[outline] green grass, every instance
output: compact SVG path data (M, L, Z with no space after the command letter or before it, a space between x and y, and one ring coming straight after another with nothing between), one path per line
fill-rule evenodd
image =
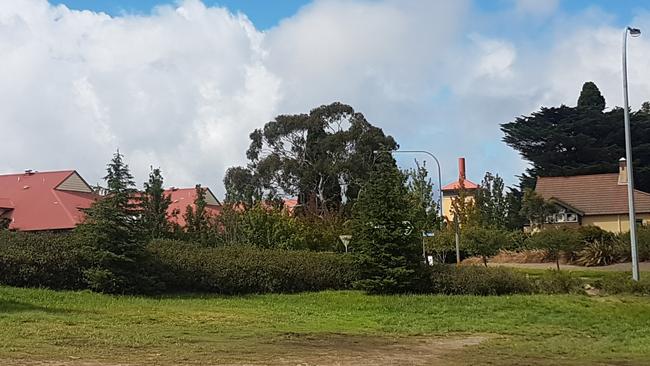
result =
M650 298L628 296L622 297L592 297L572 295L552 296L547 295L488 297L460 296L369 296L356 292L327 292L290 295L260 295L240 297L186 296L151 298L110 296L84 292L68 292L0 287L0 364L19 364L23 361L32 360L119 362L156 365L261 362L278 357L308 355L320 346L343 347L348 343L375 345L377 339L421 339L425 337L463 337L476 334L489 338L482 344L443 354L445 363L588 365L602 363L631 364L647 364L650 353Z

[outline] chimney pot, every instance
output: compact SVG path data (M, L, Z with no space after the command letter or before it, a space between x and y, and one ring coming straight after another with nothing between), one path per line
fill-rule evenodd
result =
M626 185L628 180L627 179L627 163L625 158L620 158L619 161L619 169L618 184L621 185Z

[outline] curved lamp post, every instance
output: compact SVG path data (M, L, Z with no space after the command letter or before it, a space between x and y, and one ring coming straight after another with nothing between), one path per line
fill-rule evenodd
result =
M639 281L639 269L637 245L635 208L634 195L633 166L632 154L631 133L629 114L628 96L627 73L627 37L628 33L633 37L638 37L641 33L640 29L628 27L624 31L623 38L622 61L623 86L624 108L624 117L627 171L627 182L628 202L631 252L632 262L632 276L634 281Z
M439 161L435 155L428 151L422 150L383 150L379 151L374 151L374 153L378 153L382 152L394 154L395 153L418 153L425 154L433 158L437 165L438 181L439 198L438 199L438 209L441 222L445 221L444 220L442 204L442 189L441 170L441 166Z
M374 153L381 153L381 152L393 154L396 153L416 153L425 154L433 158L437 165L439 197L438 202L438 209L440 220L440 226L444 221L442 202L442 191L441 168L440 163L436 156L430 152L425 150L382 150L380 151L374 151ZM422 242L424 263L428 263L427 260L425 246L424 238L425 234L423 234ZM457 249L457 260L458 258L458 247Z

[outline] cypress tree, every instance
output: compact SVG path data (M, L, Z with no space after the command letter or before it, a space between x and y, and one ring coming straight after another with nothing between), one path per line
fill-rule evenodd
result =
M596 84L590 81L584 83L577 103L577 107L596 111L601 112L605 109L606 104L605 100Z
M144 191L141 200L141 208L142 226L144 233L148 239L162 238L167 236L171 231L171 225L169 219L168 209L171 203L171 195L164 195L163 178L160 169L156 168L151 171L148 182L144 182Z

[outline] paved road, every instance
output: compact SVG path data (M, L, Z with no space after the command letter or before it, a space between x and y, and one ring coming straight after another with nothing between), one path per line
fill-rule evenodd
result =
M564 264L560 264L560 269L571 270L583 270L606 271L631 271L631 263L618 263L613 265L594 267L588 267ZM554 262L546 263L494 263L490 262L489 266L503 266L517 268L544 269L556 269L556 265ZM650 262L640 262L640 271L650 271Z

